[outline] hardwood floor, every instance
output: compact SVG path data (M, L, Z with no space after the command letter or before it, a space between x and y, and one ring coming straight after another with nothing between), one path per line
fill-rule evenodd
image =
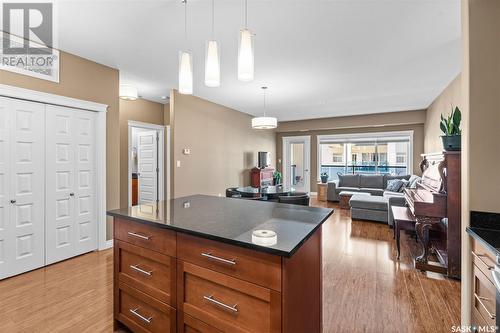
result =
M406 235L402 235L401 261L396 260L396 249L391 230L385 224L351 220L349 211L338 209L337 204L312 201L312 206L331 206L337 210L323 226L323 253L324 271L323 275L324 333L346 332L451 332L451 325L458 325L460 321L460 283L437 274L417 272L412 266L412 256L419 251L415 241ZM112 250L92 253L12 278L0 282L0 332L16 333L21 332L112 332Z

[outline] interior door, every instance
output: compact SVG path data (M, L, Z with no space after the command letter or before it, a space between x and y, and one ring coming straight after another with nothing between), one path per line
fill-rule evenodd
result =
M150 131L142 131L138 133L138 180L139 184L138 197L139 204L141 204L156 201L158 198L158 144L157 137L158 139L157 131L154 130Z
M10 112L6 112L10 117L9 126L11 131L10 136L10 182L10 216L8 221L11 234L8 237L14 242L9 245L7 261L10 262L10 276L43 266L45 261L44 254L45 245L44 222L44 182L45 178L44 149L45 106L41 104L19 100L9 100Z
M91 251L97 248L97 228L95 208L95 157L94 112L84 111L69 108L47 105L46 141L46 232L46 260L48 264L69 258L79 254Z
M0 279L5 278L8 274L10 267L8 258L13 257L12 253L14 248L12 240L10 224L10 181L9 177L10 163L10 111L8 108L8 104L10 100L0 97Z
M95 250L98 243L97 236L96 191L96 172L95 168L96 164L95 139L96 135L95 120L95 113L88 111L75 111L75 118L76 129L75 134L75 150L76 154L75 169L75 185L74 190L75 212L74 216L75 220L75 255L77 255Z
M302 136L300 137L287 137L283 138L284 163L283 167L284 173L284 182L285 186L295 189L295 191L304 192L310 192L310 136Z

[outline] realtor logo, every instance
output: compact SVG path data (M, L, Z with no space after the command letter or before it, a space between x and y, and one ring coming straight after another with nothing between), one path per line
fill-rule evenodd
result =
M48 54L52 54L53 38L53 3L3 3L3 30L4 34L3 43L3 54ZM16 42L15 37L20 37L22 43Z
M0 17L2 20L1 26L2 30L0 48L0 69L24 75L30 76L55 82L59 82L59 52L56 48L57 37L55 25L55 16L56 3L52 0L31 0L31 2L22 2L18 0L14 0L2 3Z

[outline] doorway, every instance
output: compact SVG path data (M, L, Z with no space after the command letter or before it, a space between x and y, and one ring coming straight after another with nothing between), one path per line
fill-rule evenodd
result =
M283 178L285 186L293 188L297 191L304 192L310 192L310 136L297 136L293 137L283 137Z
M141 122L129 121L128 126L128 158L129 162L128 173L128 200L129 206L132 206L164 200L165 196L165 161L164 157L169 155L165 150L165 126Z

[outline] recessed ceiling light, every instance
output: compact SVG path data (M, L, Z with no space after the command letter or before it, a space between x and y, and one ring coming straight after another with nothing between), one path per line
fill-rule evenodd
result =
M161 96L161 99L164 100L169 99L169 97L167 96Z

